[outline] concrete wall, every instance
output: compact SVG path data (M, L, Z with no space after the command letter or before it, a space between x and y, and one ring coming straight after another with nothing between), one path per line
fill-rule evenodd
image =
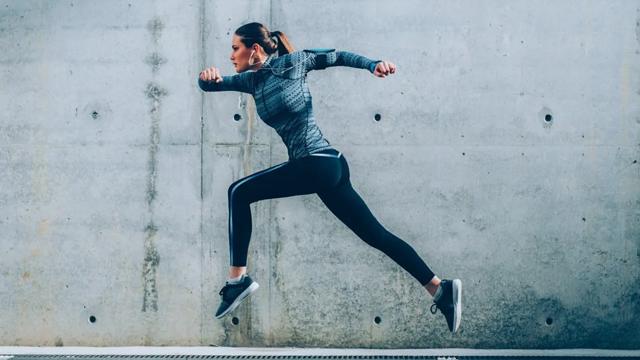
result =
M554 348L559 347L640 348L640 41L640 1L631 1L314 1L77 1L1 1L0 6L0 249L0 345L229 345L234 346ZM412 245L440 277L464 280L464 312L460 334L448 334L443 316L429 314L430 299L416 281L384 255L362 242L331 214L315 195L260 202L252 206L254 225L248 268L262 288L230 316L218 321L213 316L228 267L227 187L236 179L286 160L286 151L276 133L257 118L252 97L233 93L202 94L195 83L198 71L213 64L232 74L229 57L231 33L241 24L256 20L287 34L297 48L333 47L396 62L398 73L383 80L361 69L331 68L308 75L318 122L329 141L344 153L350 164L352 183L384 226Z

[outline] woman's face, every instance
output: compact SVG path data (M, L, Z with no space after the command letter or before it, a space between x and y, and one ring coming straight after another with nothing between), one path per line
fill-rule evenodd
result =
M236 72L239 73L246 71L252 67L249 63L250 55L251 57L252 48L247 47L240 41L240 37L234 34L232 40L232 52L230 58L234 66ZM256 55L254 52L254 58Z

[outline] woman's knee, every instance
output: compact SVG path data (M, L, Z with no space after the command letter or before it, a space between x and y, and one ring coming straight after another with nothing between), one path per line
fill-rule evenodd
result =
M243 201L243 200L246 196L246 191L245 186L242 185L242 179L239 180L234 182L229 186L228 191L228 198L230 203L233 202Z

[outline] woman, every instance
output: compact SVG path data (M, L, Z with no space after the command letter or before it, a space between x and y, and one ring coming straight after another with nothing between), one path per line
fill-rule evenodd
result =
M331 49L319 49L294 51L285 34L279 31L271 32L262 24L253 22L239 27L233 34L231 60L238 75L222 76L218 68L210 67L200 73L198 83L202 91L238 91L253 94L259 117L280 135L288 150L289 161L258 172L233 182L228 190L229 218L230 277L220 292L222 301L216 313L217 319L222 317L237 307L241 301L259 287L246 273L247 254L252 228L250 204L261 200L316 193L330 210L334 214L363 240L386 254L418 280L435 299L430 311L435 314L439 310L444 314L450 331L457 332L461 317L461 283L459 279L441 281L417 254L411 246L388 231L379 223L350 183L349 167L343 154L331 146L315 123L312 107L312 99L306 81L307 72L333 66L345 66L369 70L375 76L383 78L395 73L397 67L389 61L375 61L353 53Z

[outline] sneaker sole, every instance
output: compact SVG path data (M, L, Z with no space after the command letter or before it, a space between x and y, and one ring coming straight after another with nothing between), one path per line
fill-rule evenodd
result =
M462 293L462 287L461 280L455 278L452 283L453 292L454 314L453 318L454 326L452 332L454 333L458 330L461 320L462 296L461 291Z
M215 317L219 319L223 317L227 314L232 311L238 306L239 306L242 301L252 293L257 290L259 286L257 282L253 282L250 286L241 293L228 308L219 315L215 316Z

